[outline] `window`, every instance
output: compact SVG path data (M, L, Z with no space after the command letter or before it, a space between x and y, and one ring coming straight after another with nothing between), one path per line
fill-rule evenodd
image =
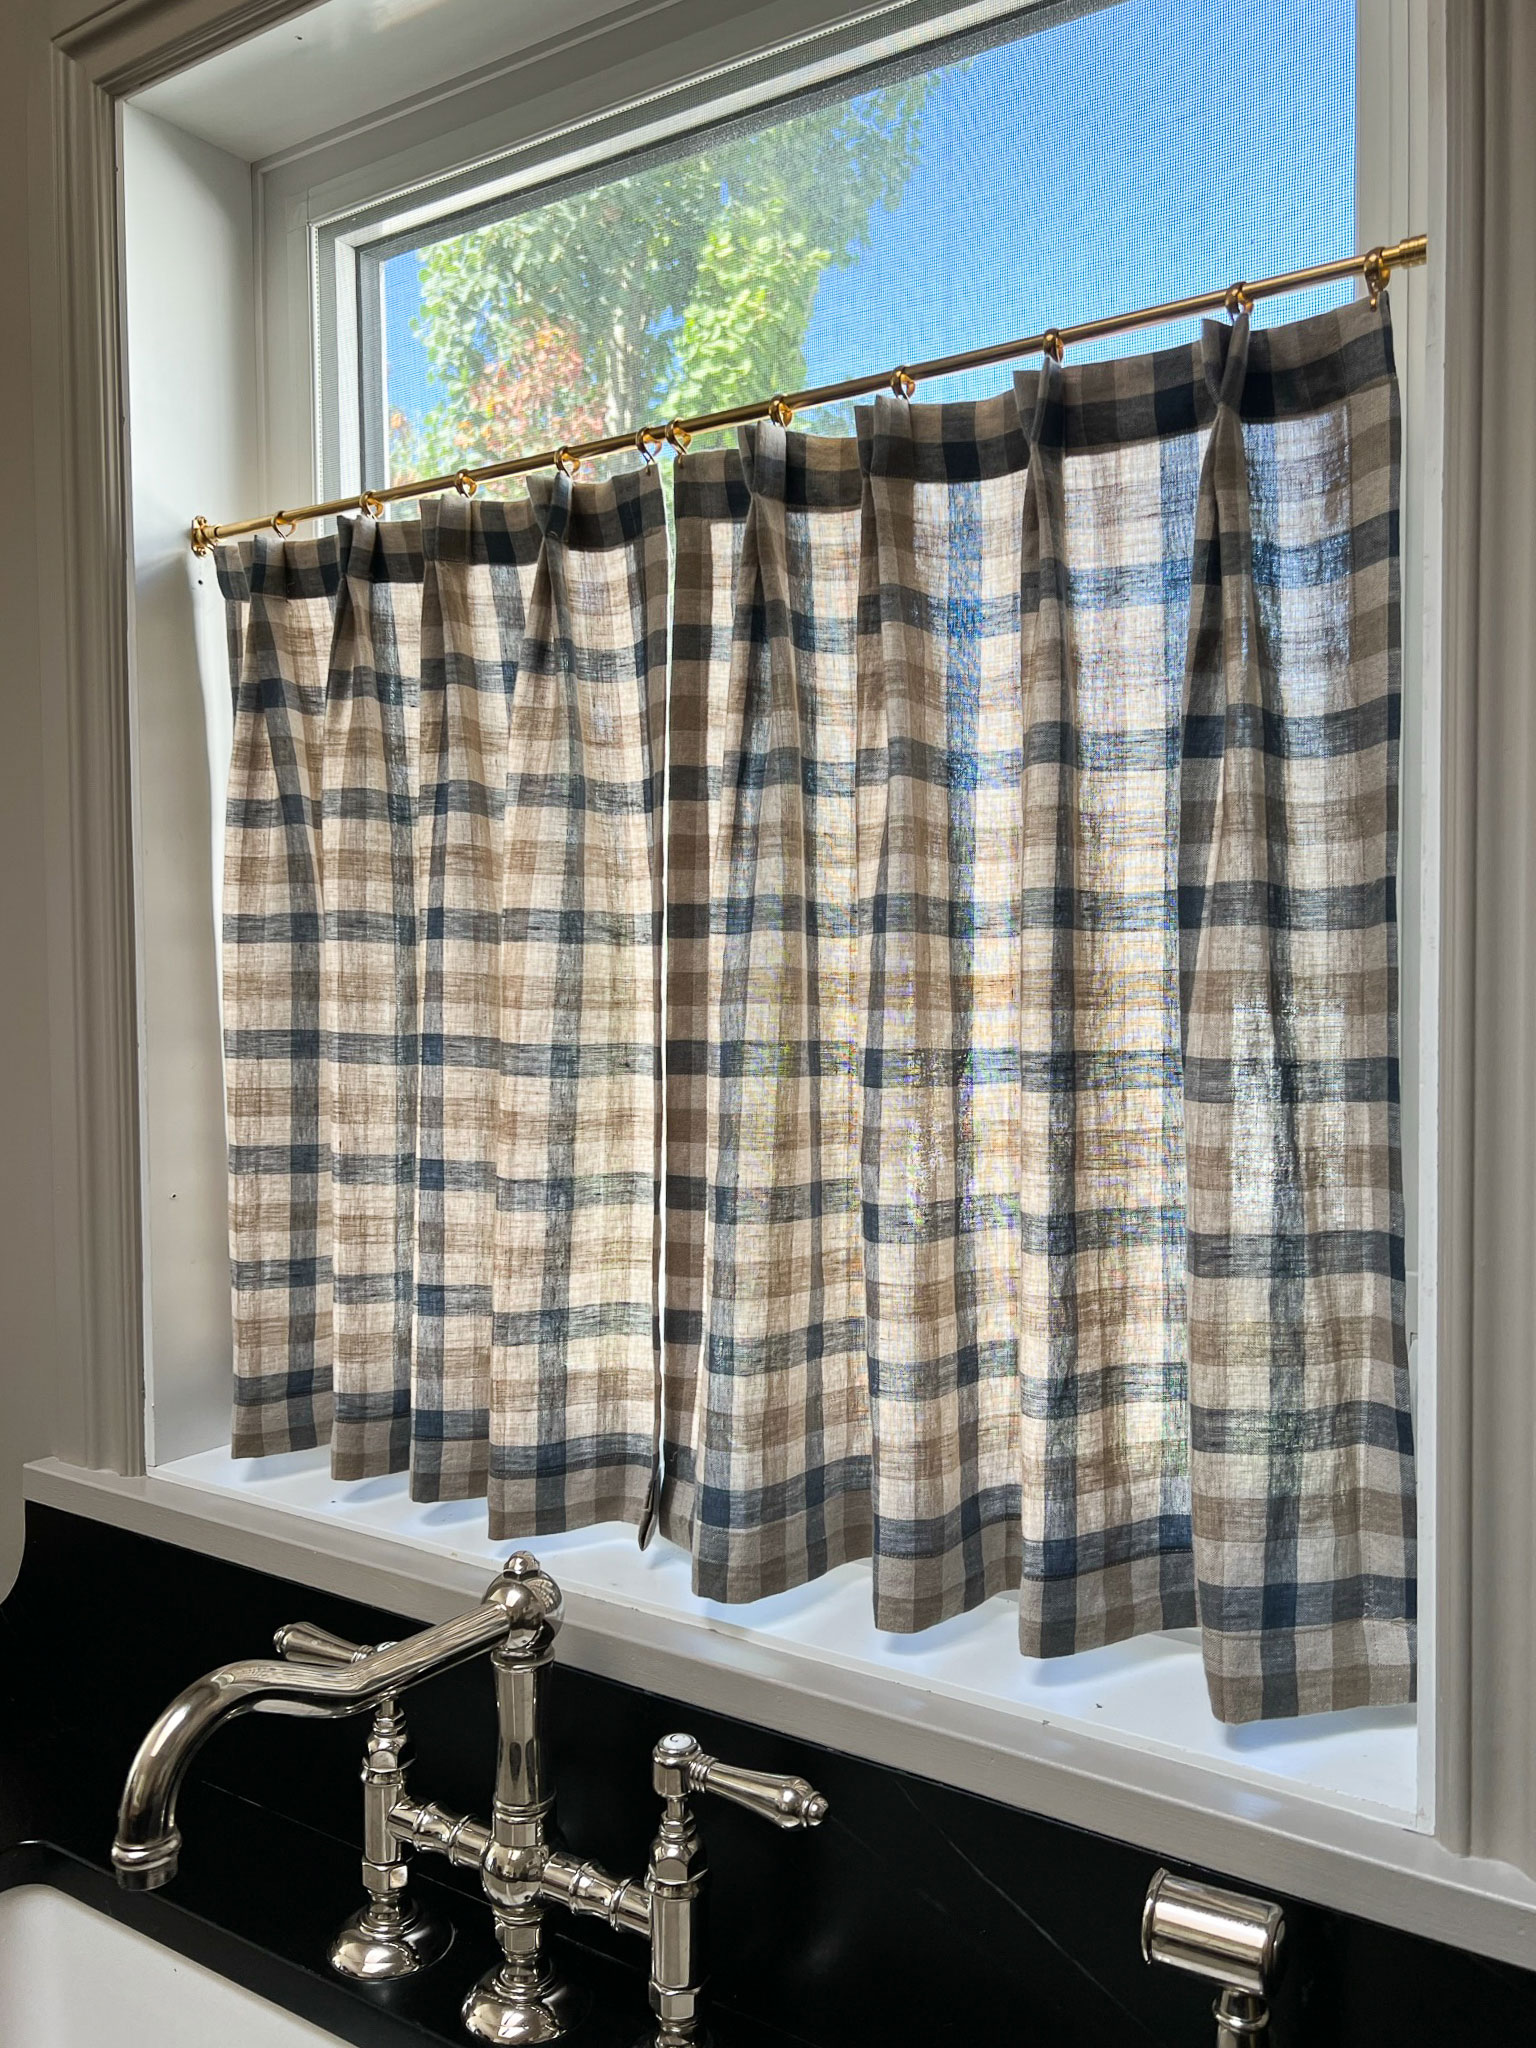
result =
M795 100L785 108L682 135L674 143L357 245L357 366L364 477L394 483L842 378L1177 296L1215 280L1272 274L1351 252L1355 244L1355 0L1120 0L1020 34L1017 20ZM1260 320L1294 320L1350 295L1345 283L1263 305ZM1001 385L995 368L923 386L923 399L982 396ZM1168 345L1188 328L1156 328L1089 346L1090 355ZM800 419L811 431L851 431L851 406Z
M194 506L221 517L431 473L962 348L1333 257L1424 225L1402 161L1406 123L1386 120L1381 83L1385 0L1150 0L1024 8L989 1L940 13L933 4L881 6L764 55L726 6L709 34L677 48L631 25L610 53L572 18L570 55L428 95L397 118L398 72L343 137L249 143L257 168L260 290L246 310L263 335L260 447L214 483L166 485L168 558ZM752 1632L783 1693L845 1683L843 1707L875 1722L902 1715L977 1727L977 1746L1047 1758L1060 1737L1077 1771L1118 1749L1104 1780L1132 1783L1146 1757L1191 1767L1176 1796L1243 1816L1254 1789L1423 1826L1431 1790L1416 1766L1427 1738L1403 1715L1225 1737L1208 1722L1192 1645L1158 1638L1021 1674L1008 1603L925 1638L851 1640L864 1604L857 1576L743 1611L689 1607L683 1562L594 1533L545 1545L591 1614L648 1610L669 1655L731 1661L705 1645ZM319 1454L236 1470L224 1451L228 1353L216 1242L195 1272L160 1221L150 1304L159 1477L204 1501L265 1503L321 1551L373 1541L413 1547L438 1578L484 1552L473 1507L411 1508L401 1480L337 1487ZM147 749L141 776L146 898L146 1114L151 1191L221 1200L223 1159L206 1119L189 1138L186 1102L217 1090L218 1034L207 1007L214 945L196 875L158 839L157 758ZM1415 755L1411 728L1404 760L1406 1174L1413 1231ZM157 947L187 947L196 925L202 1010L163 1021ZM191 72L143 96L145 113L224 137ZM1261 305L1259 322L1291 321L1351 295L1345 284ZM980 395L1003 388L1006 369L923 386L921 399ZM1189 338L1188 324L1100 343L1104 356ZM796 420L813 431L848 431L831 409ZM353 0L328 0L305 21L361 13ZM1400 331L1415 282L1393 286ZM220 626L204 665L217 674ZM750 1713L741 1693L715 1703Z

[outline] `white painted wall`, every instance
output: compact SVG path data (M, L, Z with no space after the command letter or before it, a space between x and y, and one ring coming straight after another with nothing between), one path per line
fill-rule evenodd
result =
M248 163L131 105L123 108L122 140L132 496L135 722L144 1208L148 1277L145 1297L149 1462L182 1456L227 1440L230 1337L224 1130L214 915L231 707L212 562L191 557L185 540L189 509L244 504L258 493L259 465L252 179Z

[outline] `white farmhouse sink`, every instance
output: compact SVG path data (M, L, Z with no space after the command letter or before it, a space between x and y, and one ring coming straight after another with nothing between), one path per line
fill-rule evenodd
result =
M337 2038L47 1885L27 1884L0 1892L0 2042L7 2048L211 2048L336 2048Z

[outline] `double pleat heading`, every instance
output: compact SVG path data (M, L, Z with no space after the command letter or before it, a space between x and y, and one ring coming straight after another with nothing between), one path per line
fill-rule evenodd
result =
M661 489L650 470L605 486L547 482L514 504L428 505L421 526L356 523L336 544L264 541L223 568L241 644L226 949L240 1450L331 1441L339 1473L409 1468L418 1496L490 1492L493 1535L649 1517L661 1399L661 1528L691 1550L699 1593L746 1601L870 1555L878 1626L918 1630L1017 1585L1022 1649L1044 1656L1199 1622L1216 1713L1233 1721L1413 1696L1413 1483L1403 1322L1394 885L1398 715L1397 406L1387 314L1362 304L1259 335L1213 323L1192 348L1026 374L995 400L930 407L880 399L846 441L758 426L678 464L670 685ZM668 693L665 1373L657 1373L655 1306L663 705Z

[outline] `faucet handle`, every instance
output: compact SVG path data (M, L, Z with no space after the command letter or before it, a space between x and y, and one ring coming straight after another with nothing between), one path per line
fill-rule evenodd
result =
M653 1750L653 1777L656 1791L665 1798L682 1798L690 1792L710 1792L787 1830L818 1826L828 1811L828 1801L802 1777L759 1772L728 1764L704 1753L695 1738L684 1733L663 1737Z
M355 1644L305 1621L283 1625L275 1632L274 1645L277 1655L286 1660L337 1666L349 1666L372 1654L374 1646Z

